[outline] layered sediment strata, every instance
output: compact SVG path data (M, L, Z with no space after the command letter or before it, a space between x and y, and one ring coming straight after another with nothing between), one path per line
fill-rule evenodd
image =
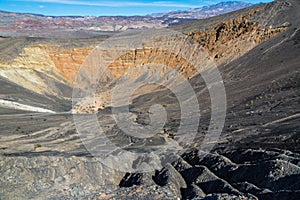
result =
M42 94L48 93L56 95L56 89L49 86L40 73L58 82L66 84L73 85L76 79L78 71L87 57L93 50L95 46L80 47L74 48L63 48L62 46L49 44L45 44L26 46L21 53L11 62L2 62L0 65L2 76L15 83L32 91ZM218 64L228 63L240 57L259 44L273 37L286 30L289 23L274 27L270 26L265 27L256 19L260 11L253 11L241 17L239 17L220 23L203 31L191 31L186 34L191 37L202 45L203 47L215 61ZM107 70L107 73L110 79L114 80L133 67L138 67L151 63L158 63L166 65L171 68L175 68L187 78L190 78L197 74L196 70L182 58L177 57L168 52L145 46L144 48L136 49L128 52L110 63ZM132 78L138 77L132 74Z
M274 27L270 26L266 27L251 18L257 13L253 12L241 17L217 24L217 25L203 32L198 32L192 31L187 34L191 36L208 50L210 54L215 60L219 64L228 63L240 57L259 44L273 37L287 29L288 24L284 24L279 27Z

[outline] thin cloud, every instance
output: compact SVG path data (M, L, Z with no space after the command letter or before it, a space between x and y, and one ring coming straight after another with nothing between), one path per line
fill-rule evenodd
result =
M112 7L120 7L139 6L141 7L146 6L166 7L171 7L190 8L199 7L199 5L197 6L189 4L184 4L173 2L161 2L163 1L157 2L153 2L147 3L130 1L124 2L109 2L105 1L99 2L86 1L66 0L23 0L29 2L49 3L63 4L72 5L78 5L93 6Z

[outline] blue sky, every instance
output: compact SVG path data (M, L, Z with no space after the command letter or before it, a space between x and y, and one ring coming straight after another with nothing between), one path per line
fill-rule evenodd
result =
M171 10L186 10L190 8L201 7L201 6L215 4L223 1L229 1L227 0L180 0L176 1L168 0L117 0L113 1L105 0L0 0L0 10L8 11L12 12L33 13L55 16L67 16L71 15L92 16L104 16L123 15L127 16L134 15L143 15L160 12L163 12ZM252 3L266 2L270 2L272 0L243 0L241 1Z

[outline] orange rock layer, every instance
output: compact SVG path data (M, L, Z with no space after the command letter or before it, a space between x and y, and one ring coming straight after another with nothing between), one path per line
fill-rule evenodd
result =
M50 57L54 63L57 69L64 75L65 79L71 83L73 83L75 80L77 73L77 72L84 61L89 54L94 48L92 47L84 48L80 48L62 49L58 46L51 46L43 45L43 47Z
M251 21L251 17L256 13L254 12L247 15L217 25L203 32L196 31L192 31L187 34L200 43L209 53L212 58L214 58L217 64L227 63L243 55L257 45L263 42L287 29L287 27L279 27L275 28L271 27L264 28L256 22ZM149 48L140 49L134 50L120 57L111 64L108 69L113 77L109 78L116 78L122 75L125 71L134 66L136 67L151 63L157 63L166 65L173 68L180 66L179 72L181 72L189 78L195 74L195 70L183 59L172 55L168 52L161 51ZM63 49L58 46L53 46L43 45L43 47L53 61L55 66L63 75L68 82L74 83L78 70L86 58L95 47L79 48Z
M227 21L228 22L221 23L211 28L204 32L191 31L188 34L201 44L204 48L208 50L211 56L215 59L218 64L225 63L229 62L241 56L247 52L255 46L269 39L286 30L288 27L280 27L274 28L271 26L264 28L256 22L251 20L251 17L257 12L253 12L246 15L242 17Z

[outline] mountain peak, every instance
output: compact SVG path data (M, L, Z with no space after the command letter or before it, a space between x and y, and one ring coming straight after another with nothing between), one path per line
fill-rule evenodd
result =
M170 11L162 13L154 13L149 16L155 17L159 17L180 18L201 19L202 19L230 12L244 8L252 6L254 4L240 1L230 1L226 2L222 2L215 4L204 6L197 8L192 8L188 10L184 10Z

